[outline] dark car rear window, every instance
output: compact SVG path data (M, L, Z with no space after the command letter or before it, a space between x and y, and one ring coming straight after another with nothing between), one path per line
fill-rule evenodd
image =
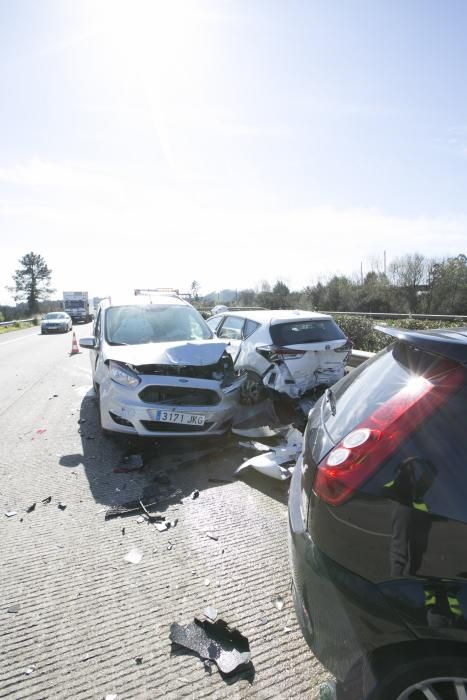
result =
M446 359L416 349L403 343L394 343L370 360L351 372L332 388L336 404L336 411L333 417L328 401L324 405L323 416L327 430L334 443L338 442L378 408L399 391L413 377L421 375L428 377L432 376L446 366Z
M313 320L302 320L271 325L270 329L271 337L274 343L278 345L284 346L305 343L330 341L344 339L346 336L336 323L331 319L317 319Z

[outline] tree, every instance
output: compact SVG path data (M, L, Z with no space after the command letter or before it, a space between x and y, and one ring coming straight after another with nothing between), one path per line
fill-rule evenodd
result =
M39 302L48 297L54 290L49 286L52 272L48 267L44 259L41 255L31 252L24 255L19 261L20 266L15 272L13 276L14 286L6 288L12 293L15 301L27 301L29 313L37 313L39 309Z
M410 312L417 312L419 293L426 282L429 269L429 262L420 252L399 257L392 261L389 267L389 274L392 280L393 284L401 288L404 292L408 306Z
M194 280L191 284L191 293L195 300L198 301L199 299L200 284L198 281Z

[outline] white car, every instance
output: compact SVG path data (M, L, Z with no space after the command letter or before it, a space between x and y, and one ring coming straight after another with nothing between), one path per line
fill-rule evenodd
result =
M41 333L44 334L55 332L61 332L66 333L72 330L72 319L66 312L50 312L44 316L41 322Z
M225 311L206 320L219 339L230 342L228 349L233 358L235 367L247 371L247 378L242 387L242 402L248 404L256 403L266 396L268 389L297 399L306 392L319 386L330 386L344 376L345 368L351 349L351 343L330 315L298 310L255 310L251 311Z
M90 350L93 383L99 403L101 427L105 432L144 436L197 436L220 435L227 431L238 405L241 385L245 377L235 371L231 356L226 350L226 342L216 340L203 318L193 306L177 295L137 296L118 302L108 299L101 302L94 324L94 337L80 339L80 346Z

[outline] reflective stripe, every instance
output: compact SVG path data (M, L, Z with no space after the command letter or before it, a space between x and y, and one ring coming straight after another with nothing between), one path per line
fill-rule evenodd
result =
M418 510L425 512L428 512L428 508L425 503L421 502L415 502L414 500L413 505L413 507Z
M434 592L430 590L426 590L424 591L425 601L425 606L435 605L436 603L436 596Z
M454 615L458 616L462 616L462 612L461 607L459 601L456 597L447 595L449 596L447 597L450 610Z
M389 482L388 481L385 485L384 483L384 488L390 487L394 485L394 480Z

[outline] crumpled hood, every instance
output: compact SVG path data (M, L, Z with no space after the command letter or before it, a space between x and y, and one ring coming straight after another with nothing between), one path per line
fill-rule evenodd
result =
M214 364L219 361L226 347L224 342L200 340L201 341L186 341L162 343L147 343L139 345L113 346L107 346L106 358L136 366L155 364L204 366Z

